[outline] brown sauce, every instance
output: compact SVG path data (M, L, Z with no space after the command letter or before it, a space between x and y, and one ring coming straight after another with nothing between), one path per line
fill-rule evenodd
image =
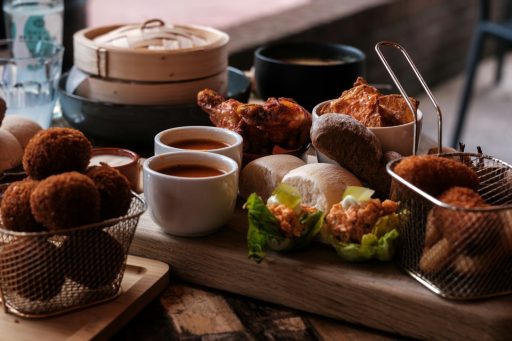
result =
M181 140L173 142L166 144L175 148L193 150L210 150L215 149L224 148L229 146L229 144L219 141L208 139L184 139L186 140Z
M225 174L225 172L219 169L207 166L197 165L183 164L185 165L175 165L163 168L157 171L159 172L168 175L180 177L210 177Z

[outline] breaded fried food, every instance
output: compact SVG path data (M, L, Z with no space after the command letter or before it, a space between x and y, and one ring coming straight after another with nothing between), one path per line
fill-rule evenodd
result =
M31 301L46 301L51 299L60 293L63 284L65 280L63 269L61 265L62 258L58 247L42 238L18 238L13 240L1 248L0 253L0 280L2 283L2 290L14 291L19 295Z
M394 172L401 177L415 186L431 195L435 196L439 195L451 187L457 186L470 188L476 190L479 184L479 179L475 171L468 166L456 160L432 155L417 155L407 157L401 160L394 168Z
M130 184L126 177L117 170L105 164L100 166L93 166L88 168L86 175L93 180L99 192L101 205L100 213L101 219L107 219L122 216L128 211L131 201L131 193Z
M27 175L34 179L41 180L49 176L70 171L84 172L88 166L92 150L92 145L82 132L69 128L49 128L38 133L28 142L23 157L23 166Z
M340 113L352 116L355 119L367 127L379 127L383 126L382 120L377 110L378 101L380 94L377 89L367 84L367 82L359 76L352 88L344 91L340 97L330 102L321 109L320 114L329 113Z
M497 214L490 212L485 213L477 212L451 210L436 206L429 212L429 219L433 219L436 227L451 244L458 248L464 249L464 253L475 254L484 253L494 247L499 238L502 227L502 222ZM490 207L480 195L472 189L461 187L452 187L439 196L438 199L443 202L459 208L483 208Z
M3 226L7 229L15 231L32 232L37 232L46 230L42 225L37 222L32 214L30 204L30 198L31 194L38 184L38 181L27 178L26 179L12 183L7 189L3 195L0 208L1 208L1 215Z
M100 230L85 230L74 234L64 242L62 249L62 257L64 260L66 276L70 279L89 288L94 289L113 283L117 277L124 263L125 255L125 251L122 245L108 233ZM76 262L80 262L81 266L75 266Z
M414 116L408 107L406 102L402 96L397 94L387 95L383 95L374 87L368 84L364 78L358 77L352 88L343 92L340 97L329 102L318 111L319 116L327 113L337 113L349 115L360 122L367 127L380 127L400 125L414 121ZM409 97L416 111L420 103L415 98Z
M5 116L6 108L6 103L4 99L0 98L0 127Z
M93 181L85 175L77 172L68 172L48 177L39 183L32 193L30 199L30 204L32 212L36 220L47 228L52 231L65 229L96 222L99 220L100 212L100 194Z
M385 126L392 126L405 124L414 121L414 114L410 110L406 102L402 96L397 94L390 95L384 95L379 97L378 102L378 111ZM417 109L420 103L415 99L409 96L409 98L414 108Z

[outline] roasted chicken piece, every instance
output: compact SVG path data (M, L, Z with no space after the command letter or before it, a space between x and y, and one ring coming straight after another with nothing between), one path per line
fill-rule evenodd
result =
M364 78L358 77L352 88L343 92L340 97L332 101L321 109L319 114L330 113L341 113L349 115L360 122L367 127L378 127L399 125L414 121L414 117L401 95L383 95L374 87L368 84ZM410 96L413 105L417 110L419 102Z
M221 95L210 89L206 89L198 92L197 103L202 109L209 114L210 121L216 126L226 128L241 134L244 139L244 151L248 153L261 154L271 153L275 144L286 149L295 149L306 145L310 140L311 114L292 99L284 98L270 98L261 105L257 104L244 104L232 99L225 100Z

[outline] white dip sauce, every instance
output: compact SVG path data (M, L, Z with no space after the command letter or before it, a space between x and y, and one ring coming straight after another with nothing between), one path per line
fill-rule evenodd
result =
M91 158L89 166L97 166L101 164L102 162L107 164L111 166L112 167L116 167L128 164L133 161L130 157L118 155L110 154L99 154L101 155L96 155Z

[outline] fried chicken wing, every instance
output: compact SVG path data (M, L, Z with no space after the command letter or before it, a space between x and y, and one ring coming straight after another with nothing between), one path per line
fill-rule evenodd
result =
M210 120L215 126L230 129L242 135L244 139L244 152L259 154L266 154L271 152L275 144L286 149L296 149L305 145L310 141L309 133L311 125L311 114L290 98L270 98L263 104L245 104L232 99L225 100L221 95L210 89L206 89L199 92L197 98L197 103L209 116Z
M237 111L241 116L245 122L251 126L255 126L260 130L268 133L272 142L284 148L293 149L304 145L308 143L310 138L310 130L312 122L310 113L293 100L288 98L277 98L270 97L263 105L249 104L243 104L239 106Z
M237 109L243 104L234 99L225 100L222 96L213 90L206 89L199 92L197 98L197 104L204 111L209 114L209 118L213 125L231 130L240 134L243 138L243 146L244 152L262 154L272 152L273 145L270 141L268 133L262 132L255 126L251 126L244 121Z

